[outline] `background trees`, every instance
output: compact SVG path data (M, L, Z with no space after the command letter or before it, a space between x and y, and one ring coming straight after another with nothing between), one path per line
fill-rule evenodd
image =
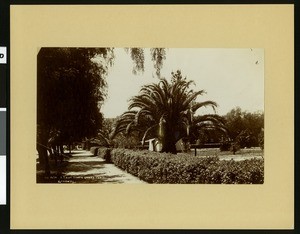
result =
M240 107L236 107L229 112L224 116L226 123L226 127L228 130L228 134L231 140L237 143L242 147L246 147L261 146L263 149L263 133L262 133L264 126L264 113L260 112L250 113L246 111L242 111Z

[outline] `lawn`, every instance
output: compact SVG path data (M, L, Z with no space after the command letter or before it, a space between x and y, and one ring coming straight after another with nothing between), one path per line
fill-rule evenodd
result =
M254 147L252 148L248 148L242 149L236 152L235 155L230 151L220 151L220 149L218 148L209 148L197 149L197 157L212 156L217 156L222 160L229 160L233 159L237 161L254 158L260 158L264 157L263 150L262 150L258 147ZM187 153L194 156L195 154L195 150L193 149Z

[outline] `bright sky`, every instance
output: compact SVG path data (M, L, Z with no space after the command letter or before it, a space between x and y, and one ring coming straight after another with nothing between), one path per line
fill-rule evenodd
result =
M166 50L166 58L160 75L170 80L172 71L181 70L183 76L195 81L196 86L192 87L195 90L205 90L206 94L197 99L200 101L212 100L218 103L217 113L221 115L225 114L233 108L239 106L243 110L251 112L260 111L264 111L264 53L263 49L248 48L242 49L234 49L172 48ZM108 84L108 96L101 108L105 118L112 118L120 115L127 110L129 101L132 96L137 95L142 85L160 81L155 75L153 64L150 58L150 50L145 48L145 73L138 75L132 74L133 63L130 57L123 48L116 48L114 65L110 70L106 79ZM198 110L197 114L213 113L212 108L205 109L203 110Z

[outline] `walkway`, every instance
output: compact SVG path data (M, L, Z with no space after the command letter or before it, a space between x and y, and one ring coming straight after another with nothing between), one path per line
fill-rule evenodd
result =
M72 156L69 160L67 165L62 172L63 176L59 183L118 183L146 183L138 178L116 167L115 165L106 163L103 159L98 156L94 156L90 151L77 150L79 151L72 151Z

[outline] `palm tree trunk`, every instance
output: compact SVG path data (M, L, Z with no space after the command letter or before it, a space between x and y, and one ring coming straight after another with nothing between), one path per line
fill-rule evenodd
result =
M162 136L162 152L170 153L175 154L177 153L176 146L176 142L175 133L173 129L173 126L167 126L170 124L168 124L165 129L164 134Z

